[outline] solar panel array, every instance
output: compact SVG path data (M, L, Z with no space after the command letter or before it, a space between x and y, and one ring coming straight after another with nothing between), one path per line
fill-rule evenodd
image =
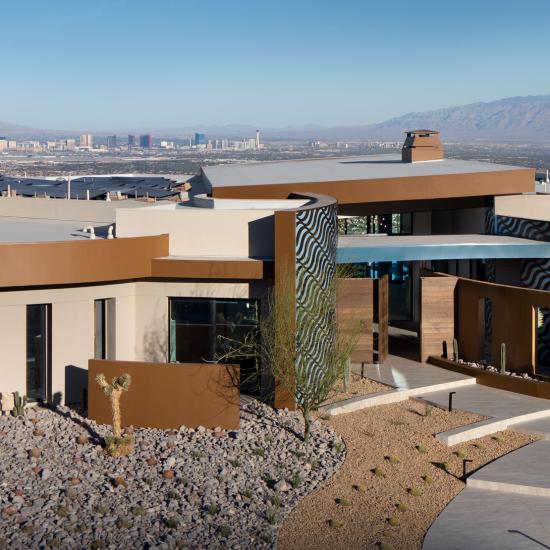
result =
M181 182L161 176L84 176L71 179L71 199L85 199L89 191L89 199L104 199L108 193L115 194L119 193L130 198L149 197L159 199L166 198L179 194ZM37 178L21 178L10 176L0 175L0 192L8 192L8 187L19 195L29 197L39 197L66 198L68 191L67 179L56 180Z

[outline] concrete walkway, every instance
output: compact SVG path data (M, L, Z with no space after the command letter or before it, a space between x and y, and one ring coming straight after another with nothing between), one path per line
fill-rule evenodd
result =
M466 488L448 505L429 530L423 544L423 550L520 550L539 550L550 549L550 529L548 521L550 517L550 499L548 498L470 488Z
M388 390L353 398L323 407L324 411L331 415L347 413L370 407L393 403L405 400L411 397L419 398L446 409L449 401L449 392L453 391L453 407L465 411L475 413L488 418L477 423L460 427L437 435L439 440L450 446L495 433L512 426L523 432L542 434L550 440L550 401L475 384L475 378L438 367L390 355L383 365L366 365L363 370L364 376L388 386ZM354 372L361 372L361 365L353 365Z
M482 415L490 418L474 424L460 427L437 435L437 438L448 445L454 445L491 434L522 423L543 419L548 419L549 423L547 425L550 433L550 400L537 398L475 384L468 387L458 388L453 398L453 408ZM426 392L418 396L436 405L448 408L449 391L439 391L437 392Z
M446 390L447 391L466 386L471 386L476 384L475 378L450 371L441 368L394 356L389 356L383 365L365 365L363 372L365 377L371 379L388 386L388 390L353 398L323 407L324 411L331 415L343 414L370 407L402 401L426 393ZM361 365L352 365L353 372L361 373Z
M539 441L515 451L491 463L470 476L465 489L449 504L430 528L424 541L423 550L470 550L475 548L492 549L550 549L550 470L548 458L550 451L550 442Z

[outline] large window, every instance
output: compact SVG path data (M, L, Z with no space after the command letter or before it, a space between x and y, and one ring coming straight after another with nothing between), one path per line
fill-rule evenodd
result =
M26 353L27 397L29 401L51 401L51 337L50 333L51 321L51 304L39 304L37 305L27 305L26 326Z
M169 346L170 362L197 363L216 360L219 354L222 354L228 339L243 341L247 334L258 326L258 300L240 299L176 298L170 298L170 309ZM250 361L241 360L241 382L250 382L249 386L257 386L257 379L252 380L258 369ZM241 387L243 391L253 391L253 387Z

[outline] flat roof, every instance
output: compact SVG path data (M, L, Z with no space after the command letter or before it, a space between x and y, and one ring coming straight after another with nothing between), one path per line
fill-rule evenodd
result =
M357 180L361 181L375 179L478 173L495 173L513 170L526 170L520 167L477 161L450 159L411 163L401 162L401 154L380 154L365 156L253 163L245 164L230 164L215 166L203 166L203 172L212 187L250 186L261 185L275 185L297 183L331 182Z
M0 243L21 243L55 241L80 240L89 240L89 234L82 231L86 226L90 225L94 228L97 238L106 237L108 228L105 224L94 222L70 221L60 220L6 217L0 217Z
M507 259L530 258L550 258L550 242L545 242L519 238L496 235L466 234L462 235L389 236L348 235L338 237L337 263L354 263L429 260L464 259Z

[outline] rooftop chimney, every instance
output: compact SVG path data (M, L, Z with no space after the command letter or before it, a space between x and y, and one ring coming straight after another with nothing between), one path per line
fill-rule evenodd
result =
M407 163L425 161L442 160L444 157L444 151L440 140L438 130L419 130L406 131L406 138L402 148L402 161Z

